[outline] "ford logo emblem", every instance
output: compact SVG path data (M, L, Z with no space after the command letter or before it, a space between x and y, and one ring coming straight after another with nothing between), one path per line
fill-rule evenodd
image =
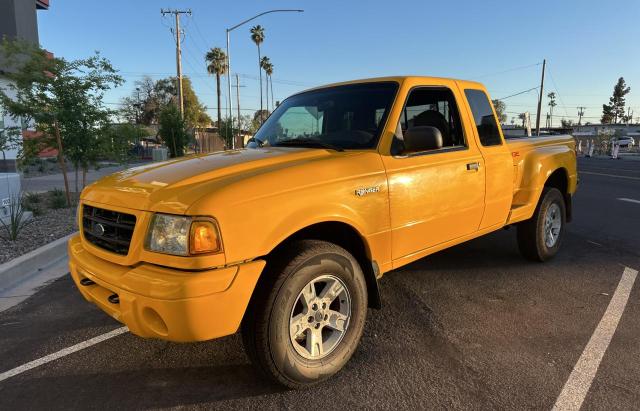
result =
M105 233L105 228L102 224L98 223L97 225L96 223L93 229L94 234L98 236L103 236Z

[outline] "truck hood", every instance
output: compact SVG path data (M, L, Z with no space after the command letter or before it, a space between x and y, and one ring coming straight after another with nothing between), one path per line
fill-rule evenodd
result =
M87 201L139 210L184 214L190 205L204 194L198 187L205 183L210 184L217 180L221 186L227 181L234 181L274 169L290 166L302 162L312 161L331 156L331 150L300 148L271 147L269 148L234 150L187 157L175 160L135 167L109 175L88 186L84 189L81 197L83 201Z

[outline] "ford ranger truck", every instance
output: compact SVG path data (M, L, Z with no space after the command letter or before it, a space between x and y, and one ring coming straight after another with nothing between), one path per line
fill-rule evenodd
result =
M426 77L390 77L341 83L308 90L285 99L243 149L191 156L129 169L101 179L83 190L78 213L80 233L69 241L70 272L81 294L140 337L182 342L210 340L241 331L246 352L254 364L273 380L292 388L303 388L329 378L344 366L358 346L369 307L380 308L379 280L384 274L436 252L508 226L516 226L519 249L528 260L547 261L559 251L571 213L571 200L577 185L576 157L573 137L557 135L505 140L485 86L475 82Z

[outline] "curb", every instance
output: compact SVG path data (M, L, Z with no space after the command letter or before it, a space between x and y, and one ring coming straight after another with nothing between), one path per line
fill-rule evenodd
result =
M63 237L3 264L0 267L0 290L8 288L21 280L30 276L31 274L60 260L67 257L67 243L70 238L78 234L78 231Z

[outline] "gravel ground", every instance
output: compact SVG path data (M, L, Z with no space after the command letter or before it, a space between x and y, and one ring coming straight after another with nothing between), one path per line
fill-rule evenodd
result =
M4 228L0 225L0 263L3 263L26 253L71 233L77 230L75 222L75 208L67 209L48 209L41 215L34 217L34 221L24 228L15 242L7 241L7 237Z

